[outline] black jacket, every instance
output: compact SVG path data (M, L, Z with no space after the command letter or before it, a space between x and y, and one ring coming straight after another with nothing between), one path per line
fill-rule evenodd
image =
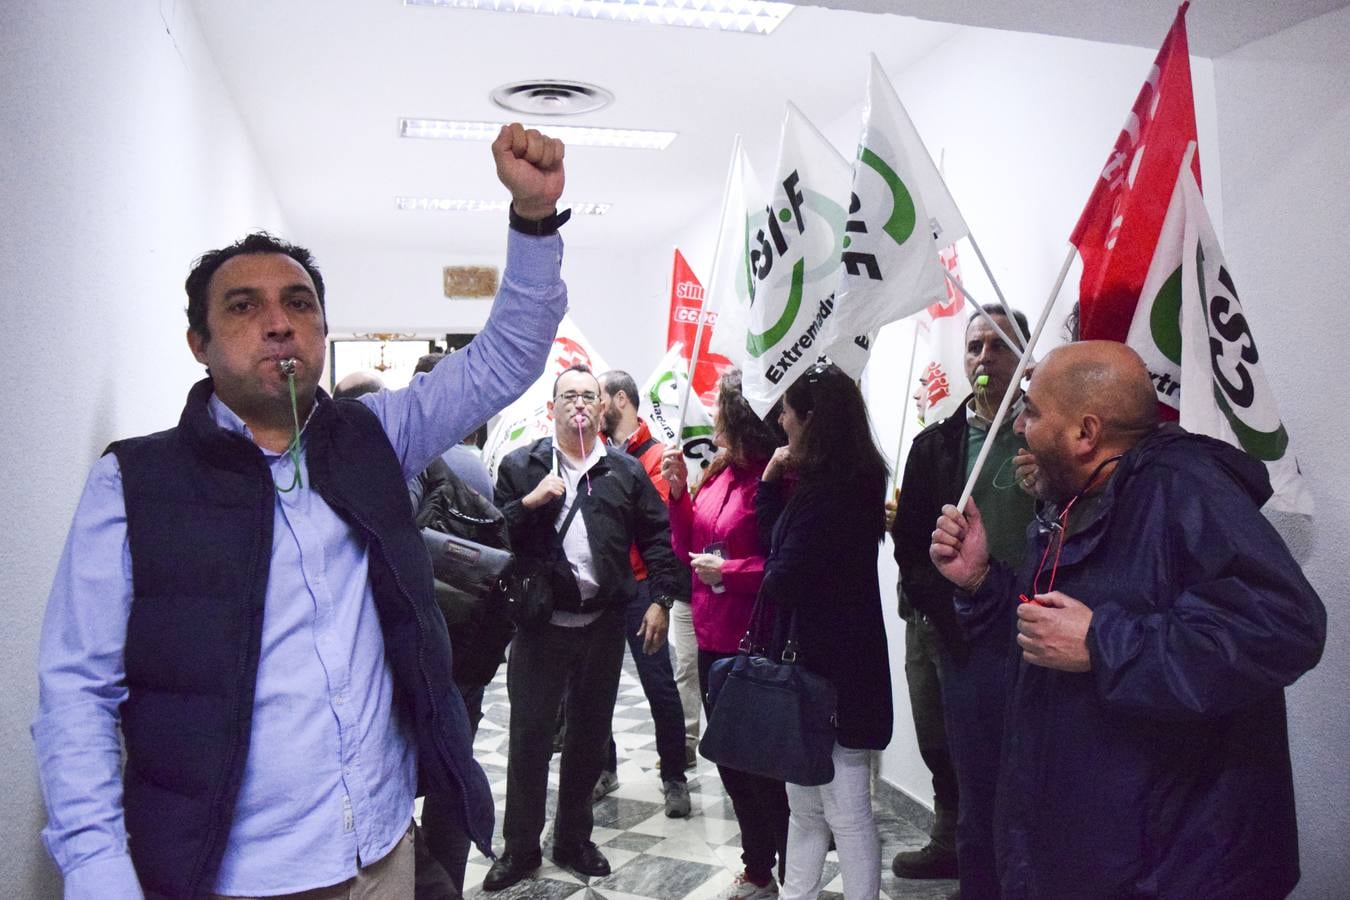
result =
M1258 509L1271 493L1265 466L1226 444L1166 425L1134 447L1122 460L1103 493L1095 520L1065 540L1053 588L1086 603L1094 612L1086 639L1092 671L1072 674L1019 663L1010 695L1000 774L996 838L1006 900L1040 897L1272 898L1285 896L1298 880L1298 844L1283 689L1319 661L1325 637L1326 611L1277 533ZM1048 535L1034 533L1021 573L997 564L976 596L957 595L958 612L972 627L1005 630L1019 591L1029 592Z
M882 531L884 485L866 486L837 478L799 483L789 499L784 481L761 482L756 499L756 514L762 530L771 528L770 551L765 563L761 594L788 611L796 609L800 660L807 669L831 681L837 691L837 741L847 748L882 749L890 742L893 726L890 668L877 574L878 537Z
M636 595L636 582L629 561L629 548L635 544L645 563L653 596L664 595L687 601L691 577L688 569L676 560L672 548L667 507L640 463L623 451L607 447L605 455L589 471L589 495L585 478L580 482L582 508L578 515L584 522L600 592L577 608L579 612L626 605ZM499 465L496 492L498 503L510 527L512 546L517 554L546 560L556 540L555 523L563 504L562 498L530 511L520 501L552 470L553 438L543 438L508 454ZM555 599L565 594L555 591Z
M963 401L952 415L927 427L914 438L903 474L899 503L892 531L894 553L899 569L901 590L913 608L930 620L949 653L959 662L968 654L967 638L957 620L953 604L954 587L934 567L929 556L933 530L944 504L956 504L964 484L967 461L967 403Z
M134 590L125 646L127 697L120 714L125 744L124 805L131 857L149 897L205 897L211 892L226 843L248 751L273 535L275 488L263 453L249 439L216 426L207 408L213 385L209 377L192 388L177 428L112 444L122 472ZM355 400L332 401L321 391L305 432L309 485L369 546L369 578L400 708L415 732L420 781L452 796L461 824L485 852L490 850L494 805L486 777L474 761L466 709L450 678L451 652L444 624L433 598L430 559L413 522L400 464L377 417Z

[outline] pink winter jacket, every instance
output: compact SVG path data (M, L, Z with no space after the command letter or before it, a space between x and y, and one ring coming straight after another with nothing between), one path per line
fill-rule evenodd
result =
M759 542L755 511L755 499L764 462L745 468L729 465L703 484L692 501L688 491L669 503L673 547L678 559L687 563L690 552L702 552L709 543L724 542L723 593L716 593L692 575L692 617L699 650L721 653L735 653L747 628L755 599L763 577L765 557Z

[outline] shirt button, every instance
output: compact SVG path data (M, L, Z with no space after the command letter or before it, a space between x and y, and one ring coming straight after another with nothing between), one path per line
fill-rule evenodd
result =
M335 701L337 705L342 705L345 701L345 694L340 693L336 696Z

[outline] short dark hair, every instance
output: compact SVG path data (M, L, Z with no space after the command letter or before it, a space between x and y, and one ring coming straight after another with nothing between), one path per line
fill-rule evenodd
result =
M447 354L440 352L431 352L420 357L414 367L414 374L427 373L431 371L437 364L445 358Z
M875 510L859 510L859 514L872 513L876 540L880 540L885 532L883 504L889 466L873 439L864 399L858 385L844 372L835 365L814 365L790 386L783 399L799 418L811 417L804 430L797 467L804 482L828 479L849 482L873 493L877 500Z
M588 374L594 378L595 376L590 366L582 363L574 363L562 371L555 379L552 391L552 396L556 398L558 384L562 377L570 372L578 372ZM597 385L599 380L597 377Z
M632 404L636 407L640 406L640 397L637 385L631 374L625 371L615 369L605 373L598 379L602 389L607 395L612 396L621 391L626 394Z
M1030 334L1027 316L1021 310L1011 310L1017 327L1015 337L1021 339L1023 349L1029 340ZM1002 305L990 303L981 305L980 309L991 316L997 316L1007 321L1007 312ZM967 331L971 322L978 318L982 318L979 312L973 312L967 322Z
M248 254L278 254L287 256L301 265L312 280L323 317L325 335L327 331L325 299L325 288L322 276L309 250L278 238L265 231L257 231L226 247L206 252L196 260L185 282L185 289L188 297L187 316L190 330L201 336L204 342L210 340L208 322L208 283L221 266L232 257Z

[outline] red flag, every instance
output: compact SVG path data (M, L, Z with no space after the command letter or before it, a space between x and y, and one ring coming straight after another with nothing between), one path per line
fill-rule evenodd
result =
M1184 18L1189 2L1183 2L1069 241L1077 247L1084 267L1080 284L1080 338L1125 341L1154 251L1188 142L1197 140L1187 38ZM1197 181L1201 181L1198 152L1191 165Z
M690 358L704 299L704 289L679 250L675 249L667 345L668 349L678 341L681 345L681 356L687 363ZM693 377L693 390L710 409L716 407L716 383L722 372L733 364L728 358L709 352L709 344L717 318L717 313L709 313L704 327L698 365Z

